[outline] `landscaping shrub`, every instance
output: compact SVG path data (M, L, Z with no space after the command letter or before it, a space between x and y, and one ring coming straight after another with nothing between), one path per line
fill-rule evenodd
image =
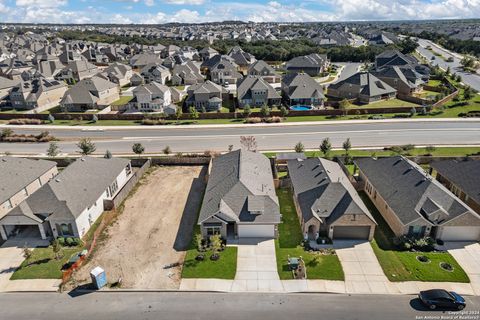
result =
M404 235L393 239L393 244L400 250L406 250L408 251L413 250L426 252L433 251L435 242L431 237L425 237L419 238L409 237Z
M63 237L58 237L57 239L59 244L62 246L65 246L65 238Z
M427 256L423 255L419 255L421 256L417 256L416 259L421 262L424 263L429 263L430 261L430 260Z
M273 116L273 117L266 118L265 121L267 123L278 123L282 122L282 118L277 116Z
M246 118L244 122L248 124L252 124L261 123L262 121L262 119L258 117L249 117L247 118Z
M454 269L452 265L448 263L444 262L441 262L440 265L441 268L447 271L452 272Z
M8 124L13 125L40 125L44 122L42 120L38 119L23 118L21 119L13 119L9 120Z
M74 241L72 237L68 237L67 239L66 237L66 244L69 246L73 246Z

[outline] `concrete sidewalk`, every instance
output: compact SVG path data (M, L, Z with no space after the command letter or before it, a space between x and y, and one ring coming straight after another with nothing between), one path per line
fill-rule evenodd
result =
M420 291L436 288L440 288L466 295L480 295L480 259L475 254L475 250L480 250L480 246L471 248L472 259L470 259L472 270L470 273L468 267L462 265L471 278L472 283L430 282L411 281L405 282L390 282L385 275L377 259L369 242L357 241L337 241L334 246L345 273L345 281L315 280L279 280L271 278L265 279L258 278L243 282L236 278L232 280L208 279L182 279L180 289L186 291L210 291L233 292L275 292L279 293L304 292L321 292L355 294L416 294ZM478 278L472 277L472 272L478 273ZM239 261L241 260L240 252L245 250L239 250ZM239 265L244 264L240 261Z
M237 124L204 124L177 126L147 126L143 125L121 126L78 126L44 125L16 125L0 124L0 128L25 129L50 130L72 130L89 132L116 130L170 130L214 128L237 128L260 127L283 127L287 126L326 125L351 124L364 124L399 123L426 122L480 122L480 119L476 118L413 118L415 119L391 118L393 119L371 120L367 119L361 120L342 120L320 121L310 121L288 122L279 123Z

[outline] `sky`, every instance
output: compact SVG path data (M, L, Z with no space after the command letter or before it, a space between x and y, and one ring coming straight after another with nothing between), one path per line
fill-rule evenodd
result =
M49 23L113 23L126 24L130 23L147 24L158 24L172 22L190 22L195 23L234 20L261 22L298 22L321 21L384 20L439 19L480 18L480 0L293 0L142 0L0 0L0 22Z

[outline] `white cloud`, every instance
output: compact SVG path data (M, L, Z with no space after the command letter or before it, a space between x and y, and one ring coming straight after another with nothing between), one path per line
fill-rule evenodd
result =
M164 0L164 2L168 4L179 5L201 5L205 3L205 0Z
M63 6L67 4L67 0L16 0L16 5L20 7L51 7L49 8Z

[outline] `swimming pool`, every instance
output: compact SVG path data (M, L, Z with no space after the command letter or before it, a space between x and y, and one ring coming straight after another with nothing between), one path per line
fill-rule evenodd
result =
M307 111L312 109L312 107L307 105L294 105L296 106L292 106L291 105L290 110L297 111Z

